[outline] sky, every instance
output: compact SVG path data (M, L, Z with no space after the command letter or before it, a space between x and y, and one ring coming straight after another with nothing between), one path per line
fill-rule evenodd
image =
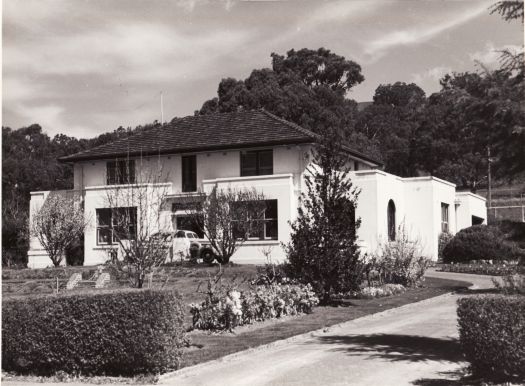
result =
M3 0L2 59L2 124L14 129L38 122L50 136L61 133L80 138L90 138L121 126L129 127L161 120L161 92L163 101L164 121L193 114L206 100L215 96L220 79L227 77L245 79L252 70L271 66L271 52L284 54L291 49L324 47L361 65L365 81L351 90L348 97L360 101L370 101L378 85L399 81L417 83L428 95L439 90L439 80L445 73L481 70L480 63L491 68L497 67L498 51L504 48L516 50L523 46L523 24L504 22L498 14L491 15L488 9L496 0L398 0L293 1L129 0Z

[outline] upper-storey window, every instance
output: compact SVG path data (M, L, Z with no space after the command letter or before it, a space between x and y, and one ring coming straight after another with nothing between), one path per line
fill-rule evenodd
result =
M197 190L197 184L196 161L196 155L192 155L188 156L182 156L182 192L193 192Z
M124 184L128 184L135 183L135 160L117 160L115 161L107 161L106 167L107 185Z
M273 149L263 150L245 151L241 152L241 176L269 175L273 174Z

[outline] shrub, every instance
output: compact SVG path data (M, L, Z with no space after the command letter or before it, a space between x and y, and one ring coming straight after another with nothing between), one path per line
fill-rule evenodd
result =
M210 294L200 305L194 304L190 305L190 311L193 316L193 327L197 329L210 330L231 330L238 326L268 319L277 318L288 315L295 315L303 313L311 313L314 307L318 304L319 300L309 285L283 285L274 284L266 286L257 286L255 290L243 292L233 289L220 293Z
M515 274L511 274L503 276L501 282L499 280L493 279L492 280L496 288L500 289L503 293L508 295L517 294L525 295L525 274L513 273Z
M525 267L517 265L498 264L476 263L462 264L443 264L439 266L439 270L444 272L463 273L478 274L500 276L511 275L515 273L520 273L525 274Z
M158 373L178 367L182 353L181 349L184 342L183 310L180 296L171 291L136 290L92 294L35 297L18 300L7 300L2 303L2 370L26 374L49 375L62 371L73 374L96 375L122 375L126 376L145 373Z
M510 242L505 241L503 234L497 227L482 225L477 225L464 229L457 233L453 238L446 246L443 251L443 263L466 263L472 260L511 260L516 259L516 250Z
M422 253L419 240L412 240L409 236L404 224L400 224L396 233L396 240L382 243L379 248L379 252L373 255L368 261L366 267L366 272L369 284L373 284L371 279L376 279L380 285L389 283L394 284L400 284L406 287L410 287L418 285L423 280L426 269L430 266L431 261L421 255Z
M453 235L448 232L443 232L439 234L438 243L438 262L442 262L443 260L443 250L453 237Z
M513 379L525 380L525 296L503 296L470 297L459 299L457 312L459 325L460 341L463 352L471 365L471 369L474 375L498 380Z

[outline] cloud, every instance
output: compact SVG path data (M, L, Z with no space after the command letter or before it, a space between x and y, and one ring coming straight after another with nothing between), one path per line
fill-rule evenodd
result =
M500 63L501 51L505 50L509 50L510 52L517 53L523 50L523 48L517 45L505 45L497 47L491 42L489 41L482 50L474 52L469 54L469 58L473 61L479 63L484 66L493 69L499 67Z
M430 68L423 72L417 73L412 75L411 81L419 85L426 83L436 83L443 78L444 75L453 71L452 68L444 66L436 66L438 67Z
M337 1L325 2L308 15L305 19L301 21L301 28L312 28L322 24L329 24L335 22L349 22L371 14L380 7L384 7L384 3L368 0L360 0L346 1Z
M480 3L474 3L476 6L463 13L444 22L433 24L426 18L424 24L417 27L389 32L378 38L370 42L366 43L365 52L369 62L373 62L379 59L391 50L403 46L407 46L419 44L427 41L450 29L458 27L487 12L487 7L485 2Z

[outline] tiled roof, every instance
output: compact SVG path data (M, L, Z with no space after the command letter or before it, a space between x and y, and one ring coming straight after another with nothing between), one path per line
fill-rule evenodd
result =
M306 143L315 142L316 134L295 124L291 123L263 110L251 110L228 113L216 113L207 115L191 116L174 120L170 123L78 153L58 158L63 162L72 162L86 160L103 159L127 156L169 154L264 146ZM380 163L354 150L347 149L351 154L374 163Z

